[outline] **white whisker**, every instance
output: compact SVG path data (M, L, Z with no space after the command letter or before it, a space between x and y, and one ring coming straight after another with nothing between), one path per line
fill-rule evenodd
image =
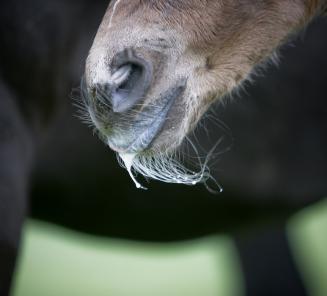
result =
M116 9L118 5L121 1L122 0L117 0L115 4L114 3L113 11L111 15L108 28L111 28L112 24L112 22L114 15L116 11Z
M211 157L213 152L219 143L217 143L208 154L203 162L198 157L200 169L198 171L194 171L184 166L173 154L165 153L156 153L155 155L139 154L119 154L120 159L119 162L123 167L127 169L137 188L144 188L137 181L132 172L138 173L142 175L146 178L154 179L162 182L179 184L190 185L195 185L199 183L206 183L209 179L215 181L220 193L222 190L221 186L214 180L209 171L208 162Z

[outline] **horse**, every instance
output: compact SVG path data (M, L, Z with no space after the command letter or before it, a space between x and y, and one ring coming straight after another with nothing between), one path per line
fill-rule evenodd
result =
M111 3L100 26L86 63L85 80L82 84L86 115L86 119L93 123L102 140L119 154L137 187L142 187L134 178L130 168L146 177L166 182L194 185L211 177L206 168L207 158L200 166L199 173L189 170L180 164L171 155L193 129L211 105L244 84L257 70L256 68L270 60L276 60L276 49L289 37L310 21L313 16L327 9L327 1L274 1L268 2L236 1L130 1L119 0Z
M224 1L132 1L124 0L111 2L92 47L93 39L109 1L23 1L18 0L0 3L0 34L1 38L0 71L0 199L0 294L6 296L9 292L20 240L22 226L27 215L93 234L131 239L166 242L192 238L214 233L229 233L235 236L241 256L249 290L275 291L277 295L301 294L302 290L290 253L283 229L286 221L294 213L326 195L325 121L323 89L324 71L326 43L321 41L326 25L323 20L309 28L306 41L293 49L280 49L286 56L279 70L270 70L268 78L256 77L257 85L248 85L245 103L232 104L217 111L222 121L227 122L233 136L220 125L219 132L215 123L197 131L200 142L210 148L206 128L214 140L221 131L230 142L236 142L222 154L217 165L223 171L211 172L224 188L224 192L216 197L202 188L154 183L148 191L138 191L131 186L119 185L127 183L127 176L115 166L115 157L74 117L69 96L71 88L77 84L84 70L83 61L87 59L85 76L82 80L82 108L89 112L107 145L124 153L131 139L126 136L135 122L142 129L148 126L154 117L159 118L156 127L129 152L138 153L144 148L162 155L164 151L174 151L218 95L212 88L221 84L220 97L224 96L248 80L251 73L246 73L233 84L230 76L234 69L224 55L216 61L218 51L238 60L243 71L242 54L226 50L225 46L231 42L237 50L251 41L236 34L228 41L227 31L239 26L256 37L266 30L261 25L267 25L273 33L278 33L277 28L285 28L285 37L293 30L291 25L302 26L317 13L324 10L324 4L316 1L304 2L303 19L295 20L301 13L301 1L271 1L258 4L263 10L259 11L252 5L240 7L229 1L231 5L213 6ZM260 238L246 244L240 236L241 231L256 228L259 220L262 227L274 228L273 234L263 244ZM258 274L250 259L254 248L261 264L270 267L261 272L261 286L250 278ZM202 107L200 100L188 107L184 102L195 88L199 92L208 92ZM182 76L193 67L192 60L197 64L198 80L194 81L193 90L188 89L191 81ZM285 275L295 285L285 285L273 275L274 266L282 267ZM117 52L115 76L107 67L111 57L102 55L101 50L110 55ZM275 251L284 255L270 260L264 255L273 240ZM181 52L187 41L177 38L177 31L185 37L193 38L196 46ZM143 52L122 48L134 42L147 42ZM148 101L170 82L174 86L169 90L161 90L162 96L153 102ZM195 30L190 21L200 18L200 32ZM211 27L206 23L220 15L225 17ZM214 28L223 33L215 38L216 32L208 30L204 35L201 28ZM230 14L224 16L227 12L242 16L234 25ZM110 82L112 78L123 83L115 90ZM155 112L135 119L142 109ZM201 53L206 52L209 58L203 68ZM270 23L263 19L265 8L269 9ZM254 44L258 50L269 43L265 38L264 44ZM223 64L227 67L221 77L218 70ZM166 21L173 29L159 27ZM116 127L120 128L122 139L117 138ZM252 67L261 59L254 55ZM252 11L258 17L249 23ZM221 79L218 85L213 80L216 74ZM206 168L200 177L210 177ZM297 161L307 169L298 170ZM316 97L308 103L308 94ZM173 58L166 53L181 54ZM161 103L167 105L157 113ZM192 116L188 118L181 116L187 112ZM296 91L300 81L301 93ZM111 121L105 124L99 118ZM148 15L144 9L156 14ZM166 39L167 34L176 40ZM182 125L176 120L186 120ZM246 42L234 44L234 40ZM315 78L312 72L320 72ZM210 51L217 45L215 53ZM114 99L110 91L116 92ZM193 179L188 184L201 179ZM245 5L246 1L236 2ZM214 44L219 39L222 43Z

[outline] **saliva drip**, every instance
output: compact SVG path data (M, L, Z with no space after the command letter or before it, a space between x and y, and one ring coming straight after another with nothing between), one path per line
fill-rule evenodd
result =
M136 179L134 175L133 174L132 169L133 161L136 155L135 153L127 153L125 154L121 153L123 154L119 154L120 157L124 163L125 166L131 178L135 184L138 189L142 189L146 190L147 188L142 186Z

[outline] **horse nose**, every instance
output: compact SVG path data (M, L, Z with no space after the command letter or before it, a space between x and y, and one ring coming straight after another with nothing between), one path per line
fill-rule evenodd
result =
M118 113L122 113L127 111L135 106L144 98L152 79L152 66L151 62L136 56L136 54L130 50L125 50L114 57L112 65L112 70L110 82L105 83L98 86L102 91L111 104L113 112Z

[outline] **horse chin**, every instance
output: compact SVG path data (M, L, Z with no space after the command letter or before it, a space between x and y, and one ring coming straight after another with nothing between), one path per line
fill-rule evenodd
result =
M142 185L136 178L136 175L142 176L148 179L152 179L167 183L191 185L207 181L210 176L209 170L207 166L207 159L202 162L200 160L196 170L191 170L184 165L178 157L177 151L182 138L180 130L173 130L170 128L176 124L177 120L167 120L163 121L162 119L158 120L162 126L158 133L156 125L142 134L135 135L133 143L126 149L118 149L108 142L111 147L117 152L119 162L128 172L136 187L145 189Z

